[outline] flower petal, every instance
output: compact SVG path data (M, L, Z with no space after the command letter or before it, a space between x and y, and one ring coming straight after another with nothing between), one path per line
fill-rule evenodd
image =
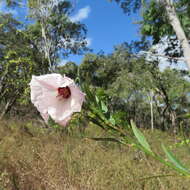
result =
M71 116L69 116L63 120L58 122L58 124L60 124L62 126L66 126L71 118Z
M73 113L71 106L71 98L65 99L61 99L57 98L57 100L53 103L55 104L51 104L48 108L48 113L52 118L53 119L57 122L61 121L65 119Z
M56 99L57 92L55 87L49 88L51 87L51 83L50 86L47 82L48 85L45 85L40 82L39 83L38 77L33 76L31 82L30 81L31 93L31 99L32 103L36 106L39 112L41 112L41 114L47 114L49 104L50 105L51 105L53 100Z
M65 76L64 77L61 84L60 83L60 87L64 87L72 85L74 85L74 81L71 79Z
M71 85L73 86L70 86L71 94L71 105L70 105L73 112L80 112L81 110L82 105L85 98L85 94L81 92L79 88L75 85Z

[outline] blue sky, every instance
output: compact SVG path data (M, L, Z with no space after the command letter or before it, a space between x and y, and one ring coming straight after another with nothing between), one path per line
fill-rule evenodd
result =
M121 8L113 1L112 3L107 0L72 0L75 4L75 10L71 16L72 21L79 21L85 24L88 30L87 34L88 46L92 49L94 53L100 52L102 49L106 54L112 52L115 45L118 45L125 41L128 42L139 39L140 35L138 31L139 26L137 24L133 24L139 20L138 15L134 15L128 16L123 13ZM26 7L18 10L12 9L6 9L5 5L1 0L0 7L0 11L10 12L17 18L21 19L26 11ZM69 57L62 61L63 65L66 61L75 61L78 65L81 61L83 56L70 55Z
M134 15L128 16L123 13L121 8L114 2L111 3L107 0L78 0L76 3L76 10L73 17L77 18L78 17L80 21L86 25L88 30L87 37L90 42L89 47L92 48L94 53L96 53L102 50L106 53L111 53L113 50L113 46L117 45L125 41L128 42L139 39L140 35L138 31L139 26L137 24L133 24L137 21L139 21L138 15ZM81 61L81 56L75 56L71 55L67 60L72 60L78 63Z

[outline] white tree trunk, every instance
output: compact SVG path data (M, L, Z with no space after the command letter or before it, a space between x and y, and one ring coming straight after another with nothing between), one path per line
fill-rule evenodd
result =
M44 40L45 45L44 50L45 56L48 60L50 70L52 67L52 65L50 57L50 43L48 43L48 40L46 34L45 27L43 21L41 21L41 25L42 37Z
M187 66L190 71L190 46L187 38L180 22L174 7L172 0L161 0L161 2L165 5L166 11L170 21L171 26L172 24L173 29L175 32L178 39L179 40L182 47L183 52L186 63Z
M151 129L153 132L154 128L154 120L153 107L153 100L154 92L151 90L148 94L149 104L150 102L150 107L151 121Z
M150 98L151 101L150 102L151 116L151 129L153 132L154 128L154 123L153 110L153 93L151 93L151 98L150 96L151 100Z

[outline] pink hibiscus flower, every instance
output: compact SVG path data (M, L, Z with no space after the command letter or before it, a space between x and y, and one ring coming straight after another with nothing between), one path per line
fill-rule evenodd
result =
M49 74L38 76L32 76L32 79L30 83L31 91L31 100L41 114L43 118L47 123L49 116L57 123L61 125L65 126L71 118L71 115L75 112L80 112L85 96L76 85L73 80L65 76L63 77L59 74L58 74L52 73L54 74Z

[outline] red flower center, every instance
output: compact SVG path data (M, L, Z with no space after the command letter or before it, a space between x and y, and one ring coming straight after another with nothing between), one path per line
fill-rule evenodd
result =
M61 96L66 99L70 97L71 96L71 92L69 87L67 86L65 87L59 87L58 90L58 96Z

